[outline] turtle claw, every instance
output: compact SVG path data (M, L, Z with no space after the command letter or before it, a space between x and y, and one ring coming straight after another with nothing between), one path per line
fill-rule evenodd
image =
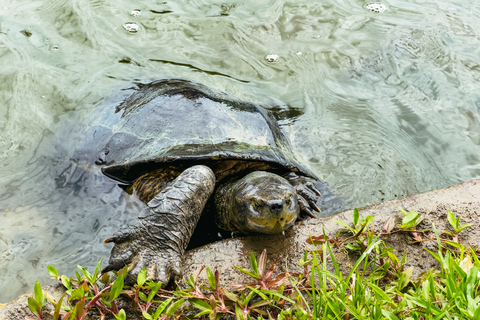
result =
M115 232L113 236L104 240L103 243L110 243L112 242L116 244L119 244L126 241L131 238L131 236L135 234L135 228L131 227L128 228L119 230L120 231Z
M316 218L317 217L313 210L310 208L311 204L300 195L297 195L299 204L302 211L304 213L308 216L314 218ZM314 207L318 213L320 210L314 203Z
M148 248L136 253L132 260L128 265L129 271L125 279L127 283L135 283L140 272L145 268L147 278L156 282L161 282L163 287L167 285L171 282L179 279L181 275L181 256L173 251L165 251L159 252L153 251Z
M297 193L299 204L301 208L301 212L308 216L316 218L318 213L322 212L321 211L316 204L316 202L321 195L320 191L318 189L315 184L316 181L313 179L305 176L301 176L293 172L290 172L284 176L291 184L295 189Z
M139 274L144 267L146 270L146 277L151 280L157 282L161 282L163 287L164 287L171 282L178 280L181 276L181 256L173 252L165 252L159 253L146 249L134 254L131 251L125 254L121 254L117 257L116 252L112 251L112 255L109 262L108 266L103 269L102 273L120 269L127 265L129 270L124 282L130 284L136 283Z

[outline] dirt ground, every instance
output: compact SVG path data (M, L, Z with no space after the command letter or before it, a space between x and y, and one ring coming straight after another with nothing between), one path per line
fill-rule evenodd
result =
M290 229L286 231L284 235L258 235L232 239L215 243L190 251L185 262L185 269L187 274L201 265L209 266L212 270L218 269L225 284L241 282L247 279L232 267L234 265L249 269L249 262L250 252L254 252L258 256L266 247L269 260L273 261L280 259L278 263L279 270L300 271L298 261L303 257L304 251L314 249L305 241L311 236L322 235L324 230L329 237L334 237L345 228L334 220L340 220L352 226L353 210L348 210L324 219L312 219L300 222ZM453 231L447 220L447 210L451 210L455 216L459 215L461 224L469 223L473 225L460 233L459 239L462 244L476 247L480 247L480 180L476 180L451 187L408 196L403 198L383 202L359 209L361 218L370 215L374 215L372 226L378 231L382 230L385 222L390 216L394 216L397 224L401 223L403 216L398 207L402 207L406 211L416 211L422 215L423 221L416 229L428 229L432 230L428 235L434 237L432 222L440 233L444 230ZM414 240L410 233L397 233L383 238L386 244L394 248L394 252L400 259L405 252L407 259L407 267L414 266L414 276L439 265L423 247L435 252L437 248L436 241L426 241L419 244L410 245ZM346 256L341 254L337 256L346 271L351 264Z
M303 256L305 250L313 250L312 246L305 242L311 236L323 234L323 229L328 237L335 237L344 228L334 220L339 220L351 225L353 217L353 210L348 210L324 219L312 219L300 222L283 234L273 235L259 235L230 239L210 244L188 252L184 264L184 274L189 274L202 265L209 266L212 271L218 269L220 273L221 286L250 280L234 269L234 265L249 269L250 252L254 252L258 256L263 250L267 249L269 263L279 259L277 266L277 271L301 271L298 262ZM431 229L430 233L423 237L434 236L432 227L433 223L441 234L442 230L452 231L447 219L447 210L451 210L456 216L460 216L460 224L470 223L472 226L460 233L459 239L461 243L474 247L480 247L480 180L476 180L448 188L436 190L376 204L360 209L360 218L370 215L374 216L372 226L378 231L382 230L385 222L390 216L394 216L398 225L404 217L399 210L399 206L406 211L416 211L421 214L424 220L417 229ZM432 268L439 267L437 263L424 248L436 251L436 241L426 241L415 244L409 244L415 240L409 233L398 233L383 238L387 245L393 247L396 255L400 258L405 252L407 259L407 267L414 266L414 276ZM0 320L24 319L25 315L31 315L26 306L27 296L23 295L8 305L0 306ZM340 253L337 257L344 271L348 271L352 263L346 255ZM61 291L48 288L49 292L58 299ZM128 319L138 319L133 313L129 315Z

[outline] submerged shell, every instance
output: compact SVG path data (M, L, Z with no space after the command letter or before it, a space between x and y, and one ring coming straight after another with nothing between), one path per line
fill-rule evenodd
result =
M101 111L102 115L97 118L102 124L89 131L87 139L97 140L92 144L104 146L99 157L105 174L119 181L131 182L144 172L166 163L181 162L204 163L210 160L220 160L239 159L266 162L294 171L299 171L307 175L315 177L310 171L299 164L291 152L289 144L272 114L264 108L249 102L242 101L194 82L177 79L168 79L141 85L134 89L129 89L122 94L123 102L114 109L108 98L104 103Z

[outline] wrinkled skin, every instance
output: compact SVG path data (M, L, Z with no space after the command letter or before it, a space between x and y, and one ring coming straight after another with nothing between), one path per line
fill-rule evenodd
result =
M254 171L241 179L232 181L219 186L215 194L215 202L217 214L216 220L218 225L222 228L233 232L250 233L254 232L270 234L282 232L294 224L301 210L308 215L313 215L312 209L319 212L315 205L315 199L320 195L314 184L305 177L300 177L295 174L286 175L292 182L276 174L262 171Z
M144 212L144 216L140 217L136 226L120 230L112 237L103 241L107 243L111 242L116 243L111 253L109 264L103 271L118 270L128 264L129 273L126 279L127 283L134 283L140 271L145 267L147 272L147 277L153 280L162 282L164 285L177 278L181 275L181 261L190 238L206 203L215 188L215 176L209 168L204 166L195 166L185 170L153 199L148 204L148 208Z

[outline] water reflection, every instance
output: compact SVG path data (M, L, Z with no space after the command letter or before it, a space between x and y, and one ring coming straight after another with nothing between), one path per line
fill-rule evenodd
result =
M78 263L90 268L111 250L102 241L130 219L127 211L135 209L137 203L89 163L76 161L73 153L89 123L87 114L111 93L127 87L134 81L173 77L187 78L245 99L269 106L282 116L281 124L300 157L352 205L361 206L381 200L450 185L480 177L479 16L480 10L476 2L451 0L374 2L379 12L384 4L388 10L380 13L370 11L369 2L349 1L226 1L221 4L209 0L148 2L80 0L5 0L0 9L0 129L0 301L6 301L33 288L34 279L48 284L47 264L54 264L63 273L71 272Z

